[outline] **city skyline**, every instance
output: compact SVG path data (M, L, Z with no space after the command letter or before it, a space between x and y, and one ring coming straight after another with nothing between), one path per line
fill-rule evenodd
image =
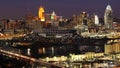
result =
M29 0L31 1L27 0L26 1L22 0L17 1L15 0L9 1L5 0L1 0L0 5L0 9L1 7L0 12L1 12L0 15L0 19L1 17L4 18L19 18L23 17L27 14L30 13L36 16L38 15L38 11L40 6L43 6L45 9L45 13L52 13L52 11L55 11L57 15L63 16L65 18L71 18L73 14L74 15L75 14L76 15L82 13L84 11L90 14L91 15L95 13L96 14L101 17L105 16L104 15L104 14L106 7L108 4L111 5L111 6L113 10L113 16L115 17L119 17L120 13L120 10L118 6L120 1L118 0L112 1L114 0L108 0L94 1L96 0L90 1L84 0L76 1L78 0L70 1L63 1L65 0L58 1L54 0L50 1L40 0L34 1L36 0Z

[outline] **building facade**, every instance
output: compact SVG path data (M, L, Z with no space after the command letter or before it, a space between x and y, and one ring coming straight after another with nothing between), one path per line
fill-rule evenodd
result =
M104 15L104 19L105 27L109 29L110 28L112 28L113 22L113 20L112 9L110 5L109 4L106 8Z

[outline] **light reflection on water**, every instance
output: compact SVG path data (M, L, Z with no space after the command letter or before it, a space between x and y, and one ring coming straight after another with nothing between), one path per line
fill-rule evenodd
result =
M111 41L113 42L107 41L110 42L104 45L95 45L91 44L87 45L55 45L53 46L49 45L51 46L47 45L48 46L44 45L46 46L42 45L38 44L40 45L34 45L30 48L27 48L23 49L25 48L21 49L23 48L19 49L20 48L15 49L18 53L22 53L21 54L30 56L35 57L47 57L58 56L62 56L62 55L66 56L70 54L70 53L75 54L83 54L87 52L95 52L100 53L98 52L102 53L100 52L105 52L106 47L111 46L112 49L109 49L111 53L112 51L115 52L120 52L120 45L119 47L120 43L120 40L116 41L118 42L114 41L116 42Z
M119 47L120 43L118 40L117 42L113 42L101 45L95 45L91 44L87 45L78 45L80 46L76 45L60 45L52 46L48 47L50 46L44 47L39 47L36 45L34 45L38 47L31 48L31 52L33 52L30 54L36 53L33 55L42 55L42 58L43 57L58 56L65 55L69 55L70 53L77 54L83 54L87 52L94 52L99 53L103 52L103 54L106 50L106 47L109 45L111 45L112 50L110 49L108 50L115 52L120 52L120 45ZM35 50L36 49L36 51L32 51ZM41 57L41 56L37 56L40 57Z
M36 56L41 57L42 54L42 57L46 57L57 56L62 56L60 55L68 56L70 53L75 54L79 54L87 52L104 52L104 45L97 46L95 45L85 45L81 46L83 45L78 46L74 45L65 45L59 46L55 45L57 46L45 47L35 47L33 48L32 46L31 51L32 56L38 55ZM37 46L36 44L35 46Z

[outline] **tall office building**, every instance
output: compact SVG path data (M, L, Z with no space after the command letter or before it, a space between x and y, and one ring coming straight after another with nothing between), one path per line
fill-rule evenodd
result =
M94 21L96 25L99 25L99 19L98 15L94 15Z
M112 9L110 5L109 4L106 8L104 15L104 20L106 29L107 28L112 28L113 22Z
M58 19L57 18L56 13L53 11L51 15L51 19L54 20Z
M51 23L52 27L58 27L59 25L59 21L57 20L57 16L55 12L53 11L51 14Z
M82 24L84 25L88 25L88 14L86 12L82 12L81 16L82 14Z
M40 21L44 22L45 20L45 14L44 13L45 11L43 7L40 7L39 10L38 14Z

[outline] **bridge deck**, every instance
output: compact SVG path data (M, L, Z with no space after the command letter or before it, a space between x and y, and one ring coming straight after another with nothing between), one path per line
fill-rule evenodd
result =
M39 66L41 66L41 65L45 66L49 68L65 68L54 64L53 64L46 62L43 61L39 59L39 60L35 58L30 57L20 54L9 51L5 50L0 48L0 54L4 55L11 58L21 59L22 60L28 62L28 61L36 64Z

